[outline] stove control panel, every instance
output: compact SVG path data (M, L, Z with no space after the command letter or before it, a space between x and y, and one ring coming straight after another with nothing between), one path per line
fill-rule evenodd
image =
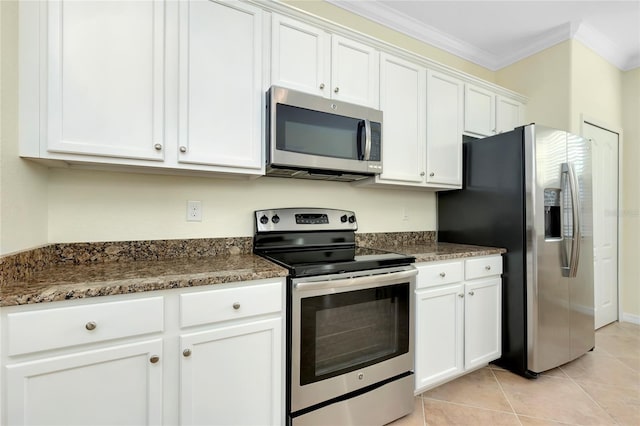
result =
M353 231L357 230L357 223L355 213L351 211L333 209L315 208L284 208L282 209L275 209L255 211L255 223L257 232L277 232L318 231L331 230L342 231L346 230Z

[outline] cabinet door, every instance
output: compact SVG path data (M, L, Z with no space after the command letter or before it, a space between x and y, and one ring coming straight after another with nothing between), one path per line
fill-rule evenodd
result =
M499 95L496 102L496 129L497 133L507 132L512 130L516 127L524 124L524 115L523 111L524 107L522 103Z
M281 86L330 98L330 36L319 28L273 13L272 25L271 80L272 84Z
M332 40L331 83L331 96L335 99L356 104L368 106L372 108L379 108L379 52L372 47L340 36L333 35Z
M463 356L464 344L463 334L464 330L464 289L462 284L458 284L416 291L416 351L415 356L416 390L420 390L462 373L464 368Z
M501 312L502 308L501 299L501 278L493 278L492 279L472 281L465 284L465 368L470 369L487 363L501 357Z
M282 383L281 354L281 318L274 318L245 324L222 327L208 331L184 335L180 338L183 355L181 361L180 413L182 425L274 425L281 424L281 389ZM191 351L185 356L185 350ZM253 399L252 395L260 396Z
M164 96L164 0L144 0L132 2L110 2L57 1L48 3L48 45L42 46L47 52L47 151L54 152L155 160L164 159L164 118L163 114Z
M427 120L426 161L427 183L449 185L460 187L462 180L462 139L463 83L453 77L428 70L427 75Z
M262 12L259 8L236 1L219 2L215 1L192 0L180 2L179 152L178 157L179 162L261 170L262 164L262 118L264 98L262 91Z
M381 108L384 115L382 156L383 160L383 172L380 177L380 181L390 181L394 183L404 183L408 182L419 184L424 181L424 151L426 139L426 70L422 67L384 53L381 56L381 74L380 97Z
M8 365L6 369L7 387L7 424L16 425L155 425L162 424L162 341L158 339L144 342L42 359L37 361ZM155 362L150 361L152 356L161 357Z
M495 93L482 88L474 86L470 84L465 84L464 111L464 131L482 136L489 136L496 133L495 122Z

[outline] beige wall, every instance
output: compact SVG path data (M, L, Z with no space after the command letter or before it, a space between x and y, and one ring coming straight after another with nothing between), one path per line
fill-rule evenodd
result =
M293 179L263 178L252 181L208 178L200 178L52 169L49 184L49 241L56 242L189 238L240 236L251 236L253 232L252 212L258 209L300 206L310 206L351 209L357 212L360 232L435 230L435 198L432 193L404 190L372 189L355 187L347 183L297 180ZM202 200L203 222L186 222L186 200Z
M570 120L571 94L570 90L571 66L571 41L566 41L515 63L496 72L496 83L528 97L527 108L527 122L531 122L560 129L568 129Z
M623 137L623 151L622 161L623 183L622 207L620 216L621 220L621 260L622 303L623 311L627 314L635 315L635 320L640 322L640 264L639 260L640 248L640 67L622 74L622 120L624 132Z
M18 156L18 102L17 89L18 85L17 34L17 1L0 1L0 133L0 255L47 244L47 168L22 160Z

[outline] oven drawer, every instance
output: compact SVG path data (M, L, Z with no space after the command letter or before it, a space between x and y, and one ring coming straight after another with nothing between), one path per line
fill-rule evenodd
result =
M462 281L463 277L463 263L460 259L455 261L448 261L428 263L417 265L419 271L416 283L416 289L458 282Z
M237 319L259 315L280 312L282 308L282 284L280 280L261 284L247 285L240 287L217 289L207 291L184 294L180 295L180 327L187 327Z
M468 280L499 275L502 273L502 256L491 256L487 257L483 257L465 260L465 279Z
M8 314L8 354L11 356L83 344L92 343L162 331L164 327L164 305L162 296L147 299L100 303L80 306L38 310L29 312ZM23 336L37 336L37 338L26 338Z

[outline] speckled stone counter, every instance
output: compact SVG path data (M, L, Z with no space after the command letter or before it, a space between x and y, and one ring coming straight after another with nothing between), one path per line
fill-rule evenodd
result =
M505 253L506 249L487 247L435 242L421 244L379 244L374 247L384 250L397 252L414 256L416 259L416 263L423 262L438 261L452 259L492 255Z
M249 237L201 239L57 244L12 255L0 257L0 306L8 306L169 289L282 277L287 275L287 270L250 253L253 240ZM419 232L355 234L358 245L406 254L414 256L417 262L422 262L505 253L503 249L443 243L435 243L435 231Z

